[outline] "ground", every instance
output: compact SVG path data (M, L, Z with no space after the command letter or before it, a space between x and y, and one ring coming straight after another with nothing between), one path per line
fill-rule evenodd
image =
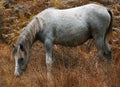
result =
M11 47L12 42L6 41L9 43L6 43L0 40L0 87L120 87L120 38L120 21L119 23L120 17L119 19L120 11L120 5L118 4L114 6L112 6L112 9L116 9L118 10L113 10L114 15L113 28L112 35L110 35L110 41L109 41L112 52L112 63L110 64L107 63L106 58L102 61L99 60L98 53L93 41L93 45L89 48L88 43L92 41L91 40L87 41L87 42L80 46L69 48L71 47L65 47L58 45L54 45L54 51L53 53L54 57L54 61L52 69L52 74L54 78L53 81L53 86L47 85L46 67L45 60L45 50L43 45L41 42L37 41L33 46L30 53L30 61L26 70L23 74L23 75L19 77L15 77L14 74L14 70L15 62L11 55L12 49L12 45ZM16 25L13 24L13 28L21 25L17 25L22 21L28 20L29 18L27 19L19 14L19 17L21 17L14 21L19 23ZM61 6L58 2L53 4L57 6ZM19 30L20 27L17 27L16 30ZM89 0L85 0L87 4ZM38 8L37 7L33 5L34 8ZM38 12L36 10L34 14ZM21 26L25 26L26 23ZM31 0L26 3L31 2ZM54 1L56 0L52 0L50 1ZM13 5L15 4L17 3L13 3Z
M113 56L112 60L112 64L109 64L105 61L100 62L98 57L97 50L94 46L92 48L89 53L88 50L86 48L86 44L84 44L84 45L73 48L68 48L60 46L54 46L54 58L55 58L53 66L52 73L54 77L54 86L51 87L55 87L100 87L119 87L120 85L120 58L119 60L120 53L120 49L113 47L112 48L112 52ZM45 58L45 51L42 43L38 42L36 42L32 48L31 51L30 59L30 63L28 65L27 69L24 74L20 77L15 77L14 74L14 61L12 57L11 59L11 49L8 45L0 43L0 48L1 46L0 53L0 59L1 57L0 64L0 87L46 87L47 83L46 73Z

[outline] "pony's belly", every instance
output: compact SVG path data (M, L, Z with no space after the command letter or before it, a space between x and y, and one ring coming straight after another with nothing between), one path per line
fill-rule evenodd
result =
M70 41L56 41L53 43L61 45L66 46L74 47L82 44L84 42L82 42L78 40L74 40Z
M67 37L63 37L55 39L54 42L56 44L60 44L61 45L75 47L73 46L81 45L82 44L90 38L90 35L88 34L83 34L85 35L80 35L75 37L71 36Z

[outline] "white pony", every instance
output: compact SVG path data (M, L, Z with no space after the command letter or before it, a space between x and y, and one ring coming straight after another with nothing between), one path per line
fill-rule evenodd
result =
M30 49L35 41L39 40L44 43L44 44L46 51L46 60L47 70L48 72L51 71L52 63L53 63L52 50L53 44L60 44L66 46L76 46L82 44L88 40L88 39L93 38L95 42L97 48L99 52L100 57L106 57L109 61L111 58L111 51L108 46L106 41L106 37L109 32L111 31L112 23L112 15L111 10L105 7L99 5L93 4L89 4L83 6L67 9L60 10L58 9L53 8L49 8L41 12L37 15L34 18L24 29L19 38L17 42L13 47L13 56L15 60L15 70L14 74L17 76L21 75L24 70L25 70L29 60L29 53Z

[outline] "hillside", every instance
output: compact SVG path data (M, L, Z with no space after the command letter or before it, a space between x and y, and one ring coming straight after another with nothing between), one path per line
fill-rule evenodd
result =
M120 1L118 0L1 0L0 3L0 87L120 87L120 34ZM58 45L54 46L54 52L53 52L55 60L53 66L52 72L54 77L54 82L53 80L54 85L50 86L51 85L47 86L46 70L45 59L45 50L43 44L40 42L36 42L33 46L31 50L30 58L30 62L28 65L27 69L20 78L19 76L18 78L14 76L14 68L15 64L13 59L11 56L12 46L16 41L22 30L32 19L35 15L46 8L51 7L61 8L59 9L74 7L86 4L88 3L94 3L103 5L112 9L113 15L113 22L112 33L108 39L112 50L112 63L111 65L107 64L106 60L105 60L101 62L100 63L97 50L92 40L87 41L87 42L80 46L69 48L71 47L65 47Z

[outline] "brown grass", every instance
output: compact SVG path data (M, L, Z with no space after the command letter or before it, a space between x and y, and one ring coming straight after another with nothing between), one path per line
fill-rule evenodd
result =
M54 47L54 58L55 58L52 71L53 79L54 77L53 82L54 84L51 86L49 85L48 87L119 87L120 85L120 58L119 60L120 53L120 49L112 47L113 53L113 57L112 64L110 65L105 61L99 62L99 60L97 54L97 50L93 47L91 51L89 53L86 49L85 43L83 46L79 47L72 48L68 48L60 46ZM38 42L33 46L31 53L31 57L30 62L26 71L21 77L17 78L13 75L14 69L14 61L11 59L10 54L10 49L7 45L3 44L0 44L1 47L0 52L0 59L1 57L0 64L0 87L46 87L47 85L46 71L45 60L45 51L42 44Z
M87 41L84 45L73 48L58 46L54 46L54 61L52 70L53 80L53 85L51 86L49 85L47 86L46 65L45 64L45 52L43 44L39 42L35 43L31 50L30 58L30 62L28 65L27 70L23 74L22 76L17 78L13 75L14 71L14 61L11 57L11 49L8 44L3 43L0 40L0 87L116 87L120 87L120 39L120 16L119 18L120 12L120 4L115 4L117 5L111 5L108 7L113 8L114 18L113 30L113 34L111 37L111 45L113 58L112 59L112 63L111 65L106 62L106 60L102 61L99 61L98 54L97 50L94 45L91 48L89 52L87 49L88 43ZM40 11L48 7L52 6L52 5L57 7L58 8L67 8L77 6L79 5L88 3L88 0L76 0L76 2L72 2L63 4L63 2L66 2L66 0L33 0L35 1L29 0L25 2L24 1L26 0L16 0L12 5L10 2L10 9L5 9L5 11L4 16L8 17L7 21L5 21L4 25L8 24L12 26L13 30L8 31L8 30L5 32L3 36L6 35L3 40L8 40L9 45L10 44L12 44L16 41L17 37L20 33L19 31L30 21L32 17ZM25 11L20 11L20 14L18 14L13 22L10 22L9 16L10 17L15 15L11 9L12 7L16 6L16 3L18 3L23 6L24 6ZM115 0L108 0L109 1L113 2ZM101 0L102 2L107 1L105 0ZM24 15L24 12L29 15ZM31 9L25 9L29 7ZM47 3L45 2L50 2L51 3ZM3 10L3 8L0 8L1 9Z

